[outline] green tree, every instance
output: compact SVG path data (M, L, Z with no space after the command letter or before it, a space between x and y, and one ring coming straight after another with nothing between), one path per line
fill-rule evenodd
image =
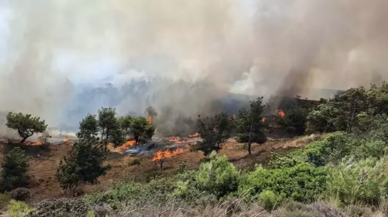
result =
M80 141L74 144L73 148L69 157L65 157L61 161L56 175L60 184L63 189L73 189L83 183L94 184L97 182L97 178L105 174L110 169L110 165L104 166L103 163L106 159L107 153L108 151L105 145L100 144L98 140L94 138L85 139L80 137Z
M25 155L25 151L19 148L20 147L14 147L9 153L5 155L2 163L1 184L5 191L6 190L11 190L15 188L20 187L26 184L27 176L26 177L27 170L29 166L29 160L27 156Z
M98 135L98 122L95 115L88 114L80 123L79 130L81 130L77 133L77 137L80 138L90 138L94 137Z
M152 138L153 134L154 136L155 127L151 124L153 123L148 123L146 118L144 117L138 116L140 117L133 117L131 121L130 133L134 138L137 145L140 140L148 139Z
M205 156L209 155L212 151L217 151L221 149L221 144L231 137L230 136L233 126L233 125L227 114L223 112L217 114L213 117L204 118L204 119L199 118L198 122L199 124L199 134L201 135L202 141L198 142L198 149L204 152Z
M104 143L108 143L111 138L113 132L117 130L118 130L119 126L116 115L116 110L113 108L102 108L98 110L98 123L100 128L101 134L101 139Z
M248 152L251 156L251 149L252 143L256 143L261 144L265 143L267 139L263 131L265 124L262 120L263 116L263 112L265 107L263 104L263 97L258 97L256 101L251 101L249 109L244 108L240 110L236 122L239 143L240 142L248 143Z
M307 117L307 121L306 125L307 125L306 131L310 133L319 132L331 132L335 130L335 127L333 121L334 121L335 111L334 107L329 104L325 103L319 105L310 112L309 113Z
M121 129L123 132L123 137L124 135L127 140L127 138L130 134L131 125L132 121L133 118L129 115L127 116L123 116L118 119L119 124Z
M284 124L289 132L299 135L303 135L305 131L306 127L306 121L308 113L307 109L304 108L300 106L294 106L287 110L287 111L283 119L284 123Z
M9 128L17 130L19 134L22 138L21 143L25 142L27 138L31 136L35 133L40 133L44 132L47 128L47 125L46 125L44 120L40 120L40 118L38 117L32 117L31 114L26 114L9 112L6 118L7 119L7 123L6 124Z

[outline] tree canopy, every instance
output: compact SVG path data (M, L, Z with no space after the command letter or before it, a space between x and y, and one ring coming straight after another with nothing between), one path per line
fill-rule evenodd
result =
M105 145L99 144L98 140L94 138L80 138L79 142L75 143L69 157L65 157L61 161L59 166L56 175L60 184L63 189L70 189L74 188L83 183L94 184L96 183L99 176L105 175L108 170L110 169L110 165L104 166L103 163L106 159L107 153L108 151Z
M12 129L14 129L18 131L18 133L22 139L21 143L23 143L27 138L32 136L35 133L42 133L47 129L47 125L46 125L44 120L40 120L40 118L38 117L34 117L30 114L17 113L9 112L6 118L7 120L6 126Z
M248 153L251 154L251 144L254 143L262 144L266 142L266 136L263 131L265 124L262 120L263 116L263 112L265 107L263 104L263 97L258 97L255 101L251 101L250 104L249 109L244 108L240 110L236 122L236 127L237 135L239 142L243 142L248 143Z
M154 134L155 128L152 123L149 123L145 117L144 117L138 116L140 117L132 117L131 120L130 129L129 133L132 135L136 142L137 144L140 140L151 139Z
M198 121L199 127L199 133L203 140L198 143L198 149L204 152L204 155L209 155L213 151L217 151L221 149L221 144L226 141L230 137L233 127L233 125L227 114L224 111L212 117L203 118L202 120L200 116Z

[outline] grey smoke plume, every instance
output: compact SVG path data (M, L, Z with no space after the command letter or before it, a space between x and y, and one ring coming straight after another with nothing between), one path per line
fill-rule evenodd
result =
M158 112L167 106L174 108L174 113L181 115L194 115L207 112L217 106L214 101L229 92L268 96L278 93L308 97L320 97L311 91L312 88L324 88L343 89L353 86L364 85L387 78L388 52L388 25L386 21L388 2L384 0L357 1L351 0L204 0L183 1L179 0L97 0L92 3L87 0L0 0L0 110L28 112L44 117L50 125L56 126L63 122L79 123L75 118L89 112L95 113L100 106L115 106L122 115L131 112L142 114L148 106L153 106Z

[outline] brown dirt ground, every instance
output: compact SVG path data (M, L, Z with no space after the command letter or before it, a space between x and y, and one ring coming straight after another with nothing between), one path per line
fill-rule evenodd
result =
M201 152L194 152L188 151L165 161L163 167L163 172L148 158L141 158L141 165L129 166L128 163L132 157L130 156L115 152L111 153L107 161L112 167L105 176L101 177L98 184L92 186L88 185L82 188L86 193L105 189L112 183L128 180L143 182L147 181L151 176L157 174L167 176L175 174L180 164L184 162L189 168L198 168L203 155ZM58 197L62 196L62 191L55 177L56 170L61 159L68 154L71 149L71 144L65 145L51 145L51 149L50 153L37 155L33 155L30 161L30 167L28 173L32 178L32 183L30 188L36 201L48 198ZM223 145L223 149L218 153L221 155L226 155L230 161L234 163L239 169L248 169L253 168L255 164L264 163L272 156L273 152L281 153L292 148L302 147L310 142L320 138L320 136L311 136L288 140L276 140L270 141L262 145L253 144L252 149L252 155L248 156L243 144L239 143L234 140L230 140ZM0 144L0 162L2 161L5 144Z

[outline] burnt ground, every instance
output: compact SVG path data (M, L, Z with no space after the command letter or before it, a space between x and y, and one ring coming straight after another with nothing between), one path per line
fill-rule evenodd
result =
M99 183L93 186L89 185L83 186L83 191L87 193L106 189L112 183L131 180L141 182L148 182L154 175L169 176L175 174L179 168L183 163L189 168L195 169L199 167L200 162L204 157L201 152L194 152L190 151L190 144L179 144L180 147L184 147L187 151L172 158L165 161L162 170L153 163L150 157L138 156L141 161L140 165L129 166L129 161L135 157L128 154L121 153L116 149L111 152L107 161L113 168L104 176L99 178ZM32 157L28 173L32 181L29 187L32 192L34 201L39 201L44 199L63 196L62 191L55 177L56 170L62 158L68 154L72 147L71 142L64 144L54 144L50 146L51 151L33 151L28 154ZM275 153L284 153L293 148L302 147L310 142L319 138L319 136L312 136L285 140L271 140L262 145L254 144L252 147L253 151L251 156L247 156L246 145L239 143L232 139L225 143L219 153L228 157L229 161L234 163L237 168L246 170L253 169L256 164L265 164L271 157ZM0 143L0 161L2 161L3 154L8 145L4 143ZM161 149L156 147L155 150Z

